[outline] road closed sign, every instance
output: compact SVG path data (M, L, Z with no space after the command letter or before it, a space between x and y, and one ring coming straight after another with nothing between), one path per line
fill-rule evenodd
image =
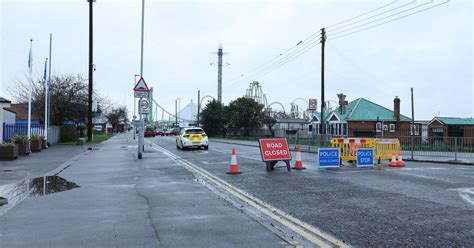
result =
M262 159L264 162L269 161L278 161L291 160L291 155L286 138L269 138L267 139L260 139L259 142L261 153Z

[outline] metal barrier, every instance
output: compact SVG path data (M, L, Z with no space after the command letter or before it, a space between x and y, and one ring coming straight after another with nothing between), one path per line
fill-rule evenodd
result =
M8 143L13 136L18 135L27 135L28 131L28 127L27 124L9 124L3 123L3 143ZM45 136L44 135L44 125L38 124L31 124L31 128L30 129L31 135Z
M397 159L400 154L400 143L398 139L375 139L375 145L374 149L375 155L375 159L386 159L388 160L392 158L392 156L396 156L397 157Z
M356 152L357 148L374 148L375 159L391 159L393 155L398 156L400 153L400 143L398 139L386 139L364 138L334 138L330 140L331 147L339 147L341 150L341 159L344 161L352 161L356 160Z

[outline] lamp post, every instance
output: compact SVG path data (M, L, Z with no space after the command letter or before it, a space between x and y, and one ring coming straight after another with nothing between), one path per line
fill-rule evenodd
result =
M89 4L89 62L88 75L89 73L88 82L88 126L87 124L88 128L87 134L88 132L88 136L87 138L88 142L92 142L92 108L93 86L93 2L95 2L95 0L86 0Z

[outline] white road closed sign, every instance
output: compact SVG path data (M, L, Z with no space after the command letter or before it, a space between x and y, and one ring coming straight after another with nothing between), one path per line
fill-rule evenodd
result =
M139 103L139 114L148 114L149 112L149 103L147 99L141 99Z

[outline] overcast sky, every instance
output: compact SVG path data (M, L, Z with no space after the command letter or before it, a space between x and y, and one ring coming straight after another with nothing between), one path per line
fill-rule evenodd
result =
M221 42L227 54L223 60L231 64L223 68L223 101L227 102L243 95L250 82L258 79L269 102L280 101L289 111L291 102L298 98L320 98L321 46L317 46L282 67L263 76L233 83L229 81L268 61L319 30L391 2L393 0L373 1L159 1L146 0L145 17L144 78L155 90L155 99L169 111L174 112L174 100L179 97L182 107L197 97L197 90L201 89L201 95L217 96L217 67L209 64L218 59L214 53ZM337 100L337 93L345 93L349 101L362 97L392 109L394 96L400 96L402 114L410 116L410 86L415 90L415 119L430 120L434 115L468 117L474 116L473 51L473 1L453 1L427 11L365 31L328 41L326 45L326 99ZM41 77L49 47L49 34L53 32L52 74L72 73L87 76L88 56L88 4L86 0L43 1L39 0L1 0L1 96L10 98L8 89L17 81L26 79L29 39L33 37L34 77ZM133 103L132 92L134 77L140 71L140 44L141 0L98 0L94 5L94 61L97 69L94 75L95 87L101 94L110 97L116 104L127 105L132 116ZM401 0L385 10L410 2ZM335 37L328 29L328 39ZM295 101L303 108L303 101ZM445 1L436 0L434 4Z

